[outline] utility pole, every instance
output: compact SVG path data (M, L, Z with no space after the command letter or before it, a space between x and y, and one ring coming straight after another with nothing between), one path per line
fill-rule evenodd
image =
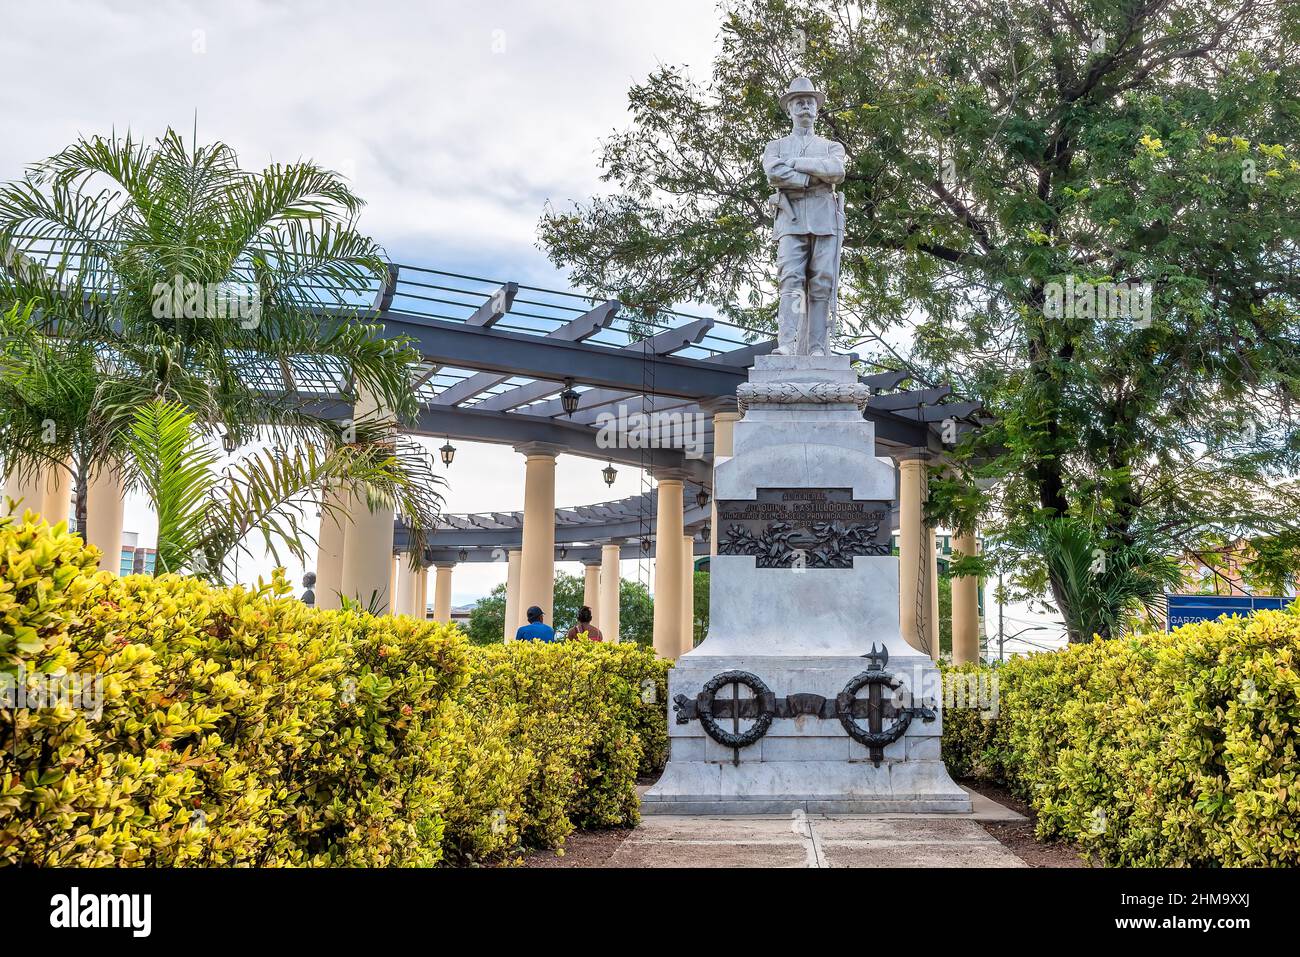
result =
M1000 570L998 578L998 589L997 593L998 603L998 637L999 659L1000 663L1004 661L1004 645L1005 639L1003 609L1003 576Z

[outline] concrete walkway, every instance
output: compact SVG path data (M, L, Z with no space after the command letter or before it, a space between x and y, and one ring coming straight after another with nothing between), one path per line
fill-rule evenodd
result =
M1026 867L1018 857L983 828L980 821L1022 821L1023 816L972 791L972 814L931 814L821 815L797 811L790 815L715 817L684 815L650 815L623 841L606 864L610 867Z

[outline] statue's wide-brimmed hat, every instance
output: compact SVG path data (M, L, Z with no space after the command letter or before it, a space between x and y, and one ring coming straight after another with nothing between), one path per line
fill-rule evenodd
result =
M788 101L792 98L799 95L812 95L815 99L819 110L824 103L825 99L824 93L816 89L811 79L805 76L796 77L791 81L787 90L780 96L780 104L783 109L787 108Z

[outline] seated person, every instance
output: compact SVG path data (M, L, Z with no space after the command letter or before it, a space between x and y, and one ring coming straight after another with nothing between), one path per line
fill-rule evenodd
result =
M545 642L552 642L556 640L555 633L553 629L542 621L544 616L541 607L533 605L528 608L527 613L528 624L518 627L515 637L516 640L537 640Z
M578 623L571 627L565 635L566 640L574 639L585 632L589 640L599 642L603 641L603 636L599 629L591 624L593 615L591 609L584 605L578 612Z

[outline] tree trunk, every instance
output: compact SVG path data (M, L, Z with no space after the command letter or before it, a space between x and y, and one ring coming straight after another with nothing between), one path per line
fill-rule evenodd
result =
M74 508L77 531L84 541L87 541L89 465L84 458L79 456L76 461L76 472L74 480L75 503Z

